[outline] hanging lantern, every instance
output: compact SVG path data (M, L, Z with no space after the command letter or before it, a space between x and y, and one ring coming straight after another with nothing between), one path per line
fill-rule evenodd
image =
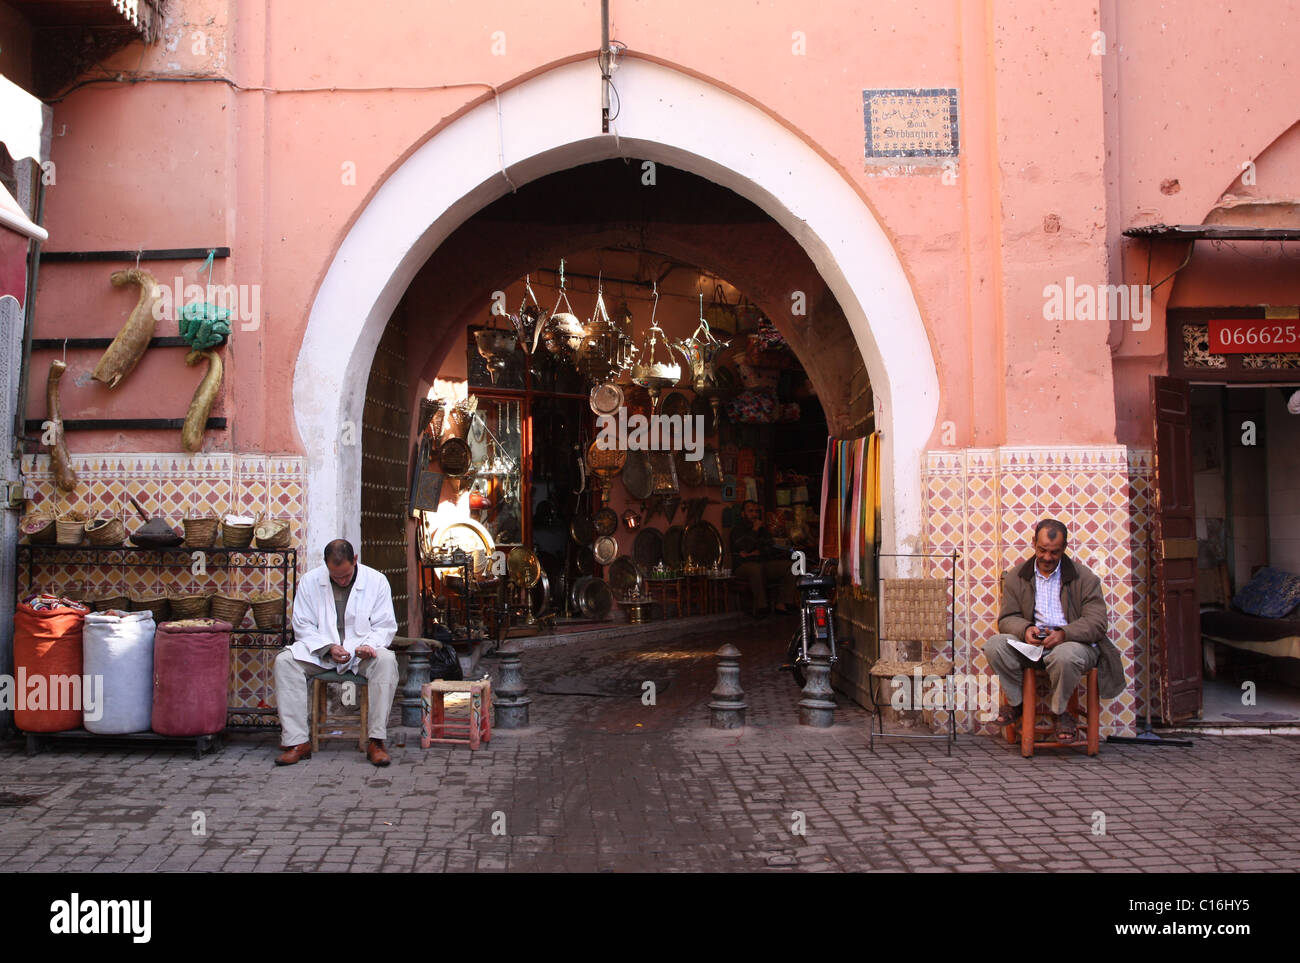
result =
M714 411L714 425L718 424L720 404L723 396L731 393L728 387L719 380L716 358L730 345L730 341L720 340L714 336L704 312L701 293L700 300L701 309L699 323L691 337L671 344L683 357L690 370L691 378L690 386L698 397L708 399Z
M574 314L565 290L564 260L561 258L559 272L559 294L555 305L548 319L542 322L542 340L549 352L560 361L572 365L582 340L583 326L578 317ZM566 311L560 312L561 301Z
M521 347L530 358L535 351L546 323L548 316L537 300L530 283L530 276L526 275L525 282L525 294L517 314L508 316L514 327Z
M497 384L500 374L504 372L516 347L517 339L515 331L496 327L496 319L499 312L495 301L489 315L489 326L474 332L479 354L484 360L493 385Z
M671 361L673 347L655 320L658 298L657 283L654 288L654 302L649 329L639 355L639 360L632 365L630 373L633 383L645 388L650 393L652 412L657 410L659 396L663 389L675 387L681 379L681 365ZM669 360L662 360L659 355L665 356Z
M619 365L621 332L611 320L604 303L603 292L598 288L597 299L592 318L584 330L582 339L577 352L577 367L582 374L593 382L604 382L621 369Z

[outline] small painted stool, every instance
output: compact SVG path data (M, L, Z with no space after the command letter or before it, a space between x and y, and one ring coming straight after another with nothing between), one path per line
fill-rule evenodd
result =
M474 681L435 680L421 685L421 747L428 748L434 743L466 744L473 751L491 740L491 688L489 679ZM447 720L444 709L444 697L445 693L470 693L469 716L466 720Z

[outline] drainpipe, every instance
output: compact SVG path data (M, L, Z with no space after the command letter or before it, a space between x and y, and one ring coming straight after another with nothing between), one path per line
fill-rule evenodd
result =
M12 456L19 461L25 450L25 433L26 407L34 315L34 308L40 261L41 242L33 238L30 250L26 297L24 308L24 323L23 346L19 374L18 391L14 413ZM35 223L42 226L46 191L43 177L37 176L37 199Z

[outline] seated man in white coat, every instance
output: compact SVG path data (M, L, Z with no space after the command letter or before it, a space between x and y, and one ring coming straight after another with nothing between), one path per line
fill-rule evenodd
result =
M308 709L308 678L331 669L356 673L367 678L369 708L368 761L377 766L388 766L391 760L384 746L387 721L396 692L398 677L397 659L389 648L398 628L388 581L381 573L358 562L352 545L342 538L329 542L324 551L324 564L307 573L299 584L293 606L294 643L279 654L274 665L274 681L282 734L282 753L276 760L277 765L291 765L312 755L307 729Z

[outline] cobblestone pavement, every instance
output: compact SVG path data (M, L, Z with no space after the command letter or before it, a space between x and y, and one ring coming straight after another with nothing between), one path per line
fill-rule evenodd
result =
M275 768L276 737L240 735L200 761L180 750L61 747L27 759L18 743L0 746L0 871L298 870L407 871L474 870L610 871L1061 870L1300 870L1300 740L1279 736L1197 738L1193 748L1104 745L1098 758L1058 751L1026 760L998 738L962 735L950 758L940 743L880 742L868 749L867 712L842 703L833 729L815 730L797 725L797 692L790 676L777 672L784 625L748 622L701 637L642 637L571 643L526 652L524 666L533 699L531 729L496 732L490 747L477 752L447 745L421 751L412 732L388 769L371 768L357 751L337 742L295 767ZM750 726L741 731L711 731L706 706L714 678L713 652L725 639L741 647ZM641 704L645 681L656 683L656 705Z

